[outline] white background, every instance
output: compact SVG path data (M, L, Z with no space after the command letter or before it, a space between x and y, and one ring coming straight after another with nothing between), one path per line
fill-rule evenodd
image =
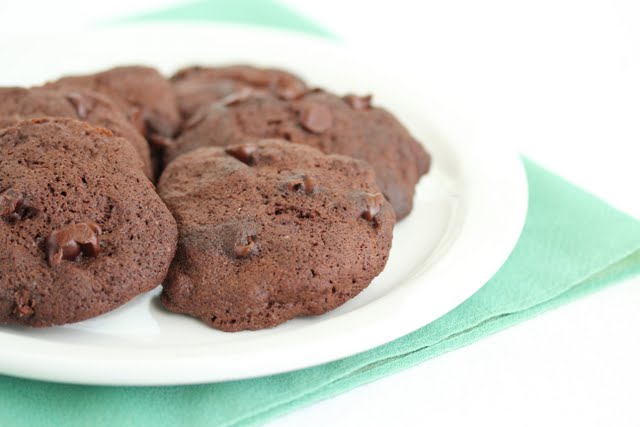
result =
M481 1L461 0L372 2L335 0L313 1L285 0L289 4L320 22L355 48L398 63L398 77L419 78L422 70L429 69L431 91L454 101L473 131L511 142L518 150L633 216L640 219L640 7L638 1L604 0ZM633 279L406 371L273 421L273 426L429 425L525 425L640 426L640 278ZM123 15L175 3L170 1L112 0L107 12L85 1L27 2L0 2L3 32L89 28L107 16ZM438 72L448 76L456 85L438 85Z

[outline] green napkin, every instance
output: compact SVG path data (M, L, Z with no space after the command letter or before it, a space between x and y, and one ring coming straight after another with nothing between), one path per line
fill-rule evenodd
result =
M340 393L465 345L554 307L640 272L640 223L532 163L524 158L529 185L529 210L522 236L508 260L497 274L469 300L438 320L400 339L362 354L324 365L290 373L256 379L204 385L173 387L102 387L55 384L0 376L0 425L5 426L177 426L219 426L260 424L279 415Z
M107 21L106 25L161 21L206 22L219 22L264 27L268 27L300 32L331 39L335 39L334 35L308 18L273 0L201 0L193 2L189 2L165 9Z
M398 340L356 356L309 369L257 379L205 385L174 387L103 387L56 384L0 376L0 426L179 426L220 426L260 424L277 416L351 389L470 343L542 312L640 272L640 223L541 168L529 160L523 159L529 183L529 211L521 238L509 259L495 276L471 298L440 319ZM318 35L327 35L320 27L273 2L244 0L240 2L198 2L142 16L141 20L164 20L169 19L243 22L258 25L277 26ZM232 5L242 3L240 10Z

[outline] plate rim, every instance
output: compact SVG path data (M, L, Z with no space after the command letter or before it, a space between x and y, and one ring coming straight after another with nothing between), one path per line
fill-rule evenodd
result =
M354 345L354 333L363 329L356 329L334 340L334 350L318 352L318 345L302 348L300 342L290 347L300 356L298 363L282 365L273 354L261 354L261 358L266 357L271 363L252 365L253 354L248 347L244 358L239 358L233 363L244 367L242 373L237 369L223 373L206 369L216 360L209 354L192 355L167 360L141 351L137 360L125 359L121 355L107 351L102 358L87 358L81 345L73 345L74 354L52 361L50 352L37 351L38 346L23 337L14 337L14 343L23 344L22 351L13 351L5 346L0 351L0 373L33 379L80 384L105 385L174 385L206 383L250 378L292 371L318 365L361 353L394 340L424 326L457 306L456 304L425 323L422 317L414 315L398 318L392 326L359 337L360 341ZM480 141L457 141L448 148L452 150L463 148L468 151L456 159L460 161L461 176L471 188L479 188L478 192L471 191L467 206L459 206L466 216L459 234L448 249L427 271L423 270L405 280L403 286L414 286L427 276L439 277L457 257L470 255L480 248L477 243L464 241L464 230L473 230L483 225L479 218L467 213L486 202L479 199L483 188L501 184L501 179L507 177L510 181L499 188L504 196L514 201L509 214L515 215L508 224L509 230L491 244L499 246L499 253L488 266L476 267L475 281L460 273L454 279L464 284L465 279L475 282L473 286L468 284L457 296L460 304L482 287L506 260L518 241L525 222L528 205L528 187L524 167L517 152L506 144L481 138ZM291 37L291 33L279 30L231 25L206 25L205 29L189 24L189 31L237 31L269 34L269 37ZM484 180L470 174L472 162L491 161L492 166L497 163L504 169ZM136 29L181 28L181 25L163 23L94 31L98 33ZM296 35L296 39L344 51L345 47L313 37ZM395 302L408 311L417 304L401 292L394 295ZM369 314L384 309L383 301L376 300L366 306ZM68 348L69 344L47 343L50 350L60 346ZM325 328L329 328L341 318L325 320ZM114 363L118 366L117 373L104 367ZM256 346L268 336L252 342L250 346ZM293 331L287 337L295 336L305 331ZM184 369L185 364L191 364L190 372ZM205 369L196 369L195 365Z

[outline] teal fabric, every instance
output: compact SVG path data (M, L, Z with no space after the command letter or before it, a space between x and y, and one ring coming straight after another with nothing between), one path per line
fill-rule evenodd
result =
M552 308L636 274L640 274L640 222L621 213L528 160L523 158L529 185L529 210L522 235L514 251L499 272L471 298L440 319L398 340L358 355L324 365L290 373L249 380L203 385L175 387L100 387L57 384L0 376L0 426L233 426L258 425L277 416L343 392L468 344ZM312 22L271 1L201 1L120 21L132 22L166 20L231 22L278 27L323 36L328 34Z
M282 5L275 1L269 0L200 0L138 15L105 22L106 25L162 21L183 22L215 22L276 28L285 30L294 31L327 38L336 38L335 36L311 20Z
M343 392L468 344L535 315L640 272L640 222L621 213L524 158L529 185L529 210L522 236L512 254L498 273L470 299L440 319L400 339L362 354L320 366L290 373L249 380L203 385L175 387L100 387L56 384L0 376L0 426L26 426L235 426L258 425L277 416Z

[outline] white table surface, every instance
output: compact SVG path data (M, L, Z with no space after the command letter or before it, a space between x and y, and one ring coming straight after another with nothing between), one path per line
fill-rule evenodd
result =
M535 2L486 0L364 2L282 0L338 34L356 49L376 55L384 54L412 79L429 72L429 84L458 105L457 112L469 119L473 132L484 132L511 141L518 150L631 215L640 219L640 2L629 0L544 0ZM640 426L640 277L622 283L403 372L273 421L272 426L433 425L527 425ZM117 0L110 3L108 13L79 0L1 2L2 33L87 27L103 18L175 3L171 1ZM438 73L458 76L455 86L439 87ZM32 13L37 3L39 14Z

